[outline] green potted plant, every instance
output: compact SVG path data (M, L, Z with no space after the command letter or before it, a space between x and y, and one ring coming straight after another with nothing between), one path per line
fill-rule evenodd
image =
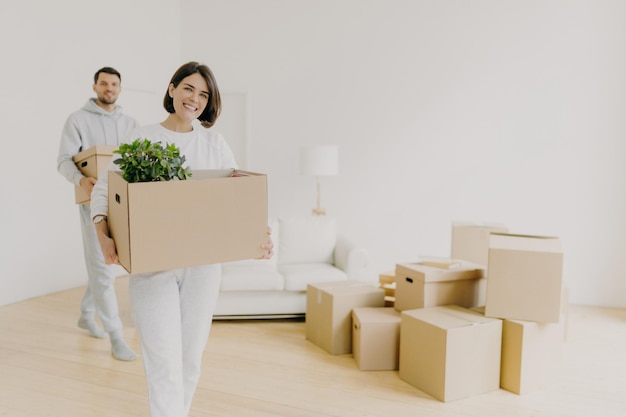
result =
M113 161L118 165L122 171L122 176L128 183L141 182L181 180L185 180L191 176L191 170L183 165L186 159L185 156L180 154L180 149L173 144L167 144L164 146L159 142L152 142L147 139L136 139L131 143L127 143L120 145L118 149L112 152L121 156Z

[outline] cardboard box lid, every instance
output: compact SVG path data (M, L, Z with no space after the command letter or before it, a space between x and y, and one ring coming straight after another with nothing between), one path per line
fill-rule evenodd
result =
M77 163L92 156L97 155L103 155L112 156L114 149L115 151L119 146L102 145L97 145L84 150L73 156L73 162Z
M422 283L429 282L436 282L453 281L465 279L476 279L484 277L485 267L468 261L452 260L448 263L441 263L441 261L422 260L412 263L402 263L396 265L396 276L403 275Z
M400 323L400 312L391 307L355 307L352 311L354 320L360 323Z
M525 251L542 252L561 253L561 245L558 237L548 236L530 235L506 233L491 233L489 247L491 249L499 249Z
M479 229L495 230L499 230L502 232L508 232L508 227L504 223L494 222L481 222L459 221L452 221L452 228L461 228L465 227Z
M311 284L309 285L315 289L333 296L333 297L348 296L356 294L375 293L384 293L383 289L373 284L372 283L354 280L349 280L347 281L337 281L338 285L318 286Z
M403 311L402 314L422 321L439 328L446 330L457 328L474 326L501 322L501 319L486 317L480 313L458 306L450 305L448 306L441 306L422 308L424 309L407 310Z

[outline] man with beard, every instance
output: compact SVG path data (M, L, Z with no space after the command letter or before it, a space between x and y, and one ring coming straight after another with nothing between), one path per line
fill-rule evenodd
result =
M82 108L74 112L67 118L62 132L57 162L57 169L70 183L81 187L89 196L96 182L95 178L84 176L77 168L72 157L81 151L97 146L118 146L138 124L135 119L122 113L121 107L115 104L121 90L121 74L112 67L104 67L95 72L93 90L96 94L96 98L90 98ZM92 337L104 338L108 332L111 343L112 354L117 360L130 361L136 359L136 354L125 342L114 286L115 274L113 266L105 264L93 223L90 210L90 204L80 204L79 209L84 255L88 276L86 288L80 307L80 316L77 327L87 330ZM98 325L95 318L97 314L104 328L104 332Z

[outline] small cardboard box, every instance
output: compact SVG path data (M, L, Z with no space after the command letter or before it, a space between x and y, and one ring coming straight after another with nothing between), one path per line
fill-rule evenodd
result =
M452 401L499 389L500 375L502 321L498 319L488 318L476 312L457 306L439 306L421 309L402 311L401 316L399 374L401 379L441 401Z
M116 244L121 265L130 273L143 273L192 266L256 258L263 254L261 244L267 239L267 188L266 175L247 171L227 169L223 170L193 170L191 179L159 182L128 183L118 171L109 171L109 227Z
M113 157L113 151L118 148L115 146L95 146L84 150L73 156L73 160L79 170L84 176L89 177L97 178L106 171ZM88 204L90 201L90 197L80 186L75 186L75 202L78 204Z
M478 303L478 289L479 281L484 275L484 267L467 261L453 260L423 260L413 263L396 264L396 284L394 308L399 311L452 304L470 308Z
M400 325L401 320L400 313L391 307L360 307L352 309L352 345L353 355L359 369L364 371L387 370L397 370L399 359Z
M342 281L323 282L312 284L308 284L307 289L306 319L305 323L306 339L333 355L352 353L352 309L358 307L383 307L385 291L369 283L355 280Z
M489 261L488 269L489 273L486 296L485 315L491 317L532 321L558 323L561 310L563 256L559 239L555 237L509 234L491 233L490 238Z

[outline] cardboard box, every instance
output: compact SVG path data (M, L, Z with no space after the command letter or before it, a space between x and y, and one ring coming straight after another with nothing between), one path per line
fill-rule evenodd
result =
M543 388L553 380L562 346L562 329L558 323L544 323L505 319L503 325L501 375L500 386L504 389L519 394L525 394Z
M470 308L478 303L478 287L479 281L484 275L484 267L467 261L453 260L424 260L419 262L399 264L396 265L396 278L395 301L394 306L398 311L452 304Z
M562 323L543 323L527 321L503 319L502 324L502 349L500 383L501 388L517 394L524 394L538 390L548 385L555 377L563 343L562 332ZM471 309L480 313L484 312L484 307Z
M385 272L379 274L379 282L381 285L390 284L394 284L395 286L395 270Z
M113 157L113 151L117 149L117 146L95 146L80 152L73 157L73 160L79 170L84 176L97 178L106 171ZM80 186L75 186L75 202L78 204L88 204L90 201L90 197Z
M261 244L267 239L267 186L266 175L247 171L227 169L223 170L193 170L191 179L159 182L128 183L118 171L109 171L109 227L116 244L120 263L130 273L143 273L192 266L256 258L263 254Z
M369 283L355 280L324 282L307 285L306 319L305 323L306 339L333 355L352 353L352 309L359 307L384 307L384 290Z
M385 307L393 307L395 302L395 290L396 286L395 277L395 270L392 270L379 274L379 286L385 290Z
M489 241L490 234L494 232L503 233L507 233L508 229L506 225L500 223L490 222L481 223L469 222L457 222L452 223L451 252L451 258L465 260L485 267L485 277L479 281L477 290L478 294L477 305L484 305L486 301L486 291L488 271L488 263Z
M559 239L555 237L491 233L490 238L489 261L488 269L489 273L485 307L485 315L491 317L542 322L558 322L560 317L562 292L562 272L563 256Z
M352 345L353 355L359 369L364 371L385 370L397 370L399 361L400 323L400 313L391 307L378 308L374 307L359 307L352 310Z
M498 223L482 223L460 222L453 222L452 226L451 249L451 258L456 259L465 260L488 268L488 257L490 238L491 232L500 233L508 233L508 229L504 224Z
M500 375L502 320L486 317L476 312L457 306L439 306L414 310L409 310L401 312L399 376L403 380L441 401L452 401L499 389Z

